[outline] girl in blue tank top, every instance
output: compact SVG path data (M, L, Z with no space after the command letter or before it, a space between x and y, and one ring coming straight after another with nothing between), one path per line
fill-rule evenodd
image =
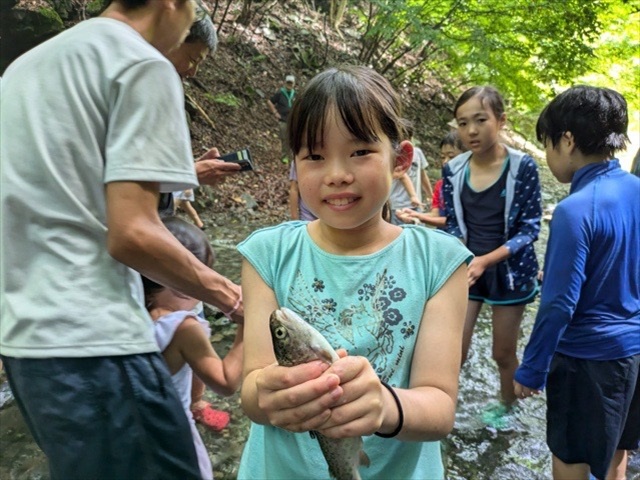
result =
M245 346L242 408L253 421L237 478L328 478L327 464L316 441L307 432L314 429L329 438L362 437L370 465L358 468L361 478L444 478L439 442L453 427L457 394L463 321L467 295L466 264L472 255L454 236L417 226L398 227L383 220L381 211L388 198L392 180L405 173L411 162L414 148L407 139L398 96L384 77L365 67L332 68L314 77L295 102L289 120L289 140L295 160L301 198L317 218L314 222L295 221L256 231L238 247L244 258L242 274L245 314ZM291 367L277 366L268 325L271 312L283 306L293 310L323 334L334 348L342 350L341 358L331 365L316 361Z

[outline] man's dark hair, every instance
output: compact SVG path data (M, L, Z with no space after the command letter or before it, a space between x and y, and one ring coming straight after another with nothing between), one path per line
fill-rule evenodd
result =
M544 144L549 140L555 148L564 133L571 132L575 140L577 148L585 155L604 155L611 159L616 151L625 149L628 141L627 130L628 124L627 103L622 95L611 89L580 85L571 88L557 96L544 108L539 117L536 127L537 139Z

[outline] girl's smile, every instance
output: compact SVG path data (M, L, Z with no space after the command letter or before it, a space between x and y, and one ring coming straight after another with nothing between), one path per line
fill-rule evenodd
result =
M328 204L340 210L344 209L344 207L348 207L352 205L357 201L359 197L349 194L340 194L338 195L334 195L327 197L324 201Z

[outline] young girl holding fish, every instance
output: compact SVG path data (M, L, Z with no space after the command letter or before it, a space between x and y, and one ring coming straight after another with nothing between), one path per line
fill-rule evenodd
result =
M362 478L444 478L439 441L453 428L458 385L462 331L467 300L466 265L472 254L456 239L444 233L411 225L400 227L384 221L381 214L393 181L409 168L414 149L407 139L398 95L381 75L365 67L332 68L313 78L295 102L289 119L290 147L294 154L301 198L318 219L311 222L294 221L256 231L238 247L244 258L242 277L245 313L245 347L242 407L253 422L237 478L327 478L327 463L316 440L304 432L317 431L330 440L363 436L363 454L348 458L370 467L357 469ZM270 314L283 306L292 310L316 328L334 349L341 349L339 359L316 360L289 367L277 365L269 325Z

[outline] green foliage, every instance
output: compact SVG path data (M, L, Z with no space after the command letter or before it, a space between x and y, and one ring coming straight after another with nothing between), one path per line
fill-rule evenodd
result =
M623 94L628 102L630 111L640 112L640 3L636 2L635 7L629 2L610 1L610 8L600 17L603 25L602 33L594 43L594 57L590 64L590 69L583 75L572 83L587 83L593 85L612 88Z
M239 107L241 104L241 100L231 93L224 93L216 95L215 96L209 93L204 96L211 101L233 107Z
M536 112L558 91L596 71L601 76L601 80L614 88L624 84L628 101L638 106L638 3L621 0L478 0L374 0L362 3L357 12L361 32L360 61L371 65L396 84L422 82L426 75L436 75L453 90L474 85L492 84L502 92L523 129L531 125L531 112Z
M41 7L37 9L37 13L39 16L34 23L37 24L38 28L42 28L44 26L52 30L60 30L64 27L61 19L57 12L53 8L45 7Z

